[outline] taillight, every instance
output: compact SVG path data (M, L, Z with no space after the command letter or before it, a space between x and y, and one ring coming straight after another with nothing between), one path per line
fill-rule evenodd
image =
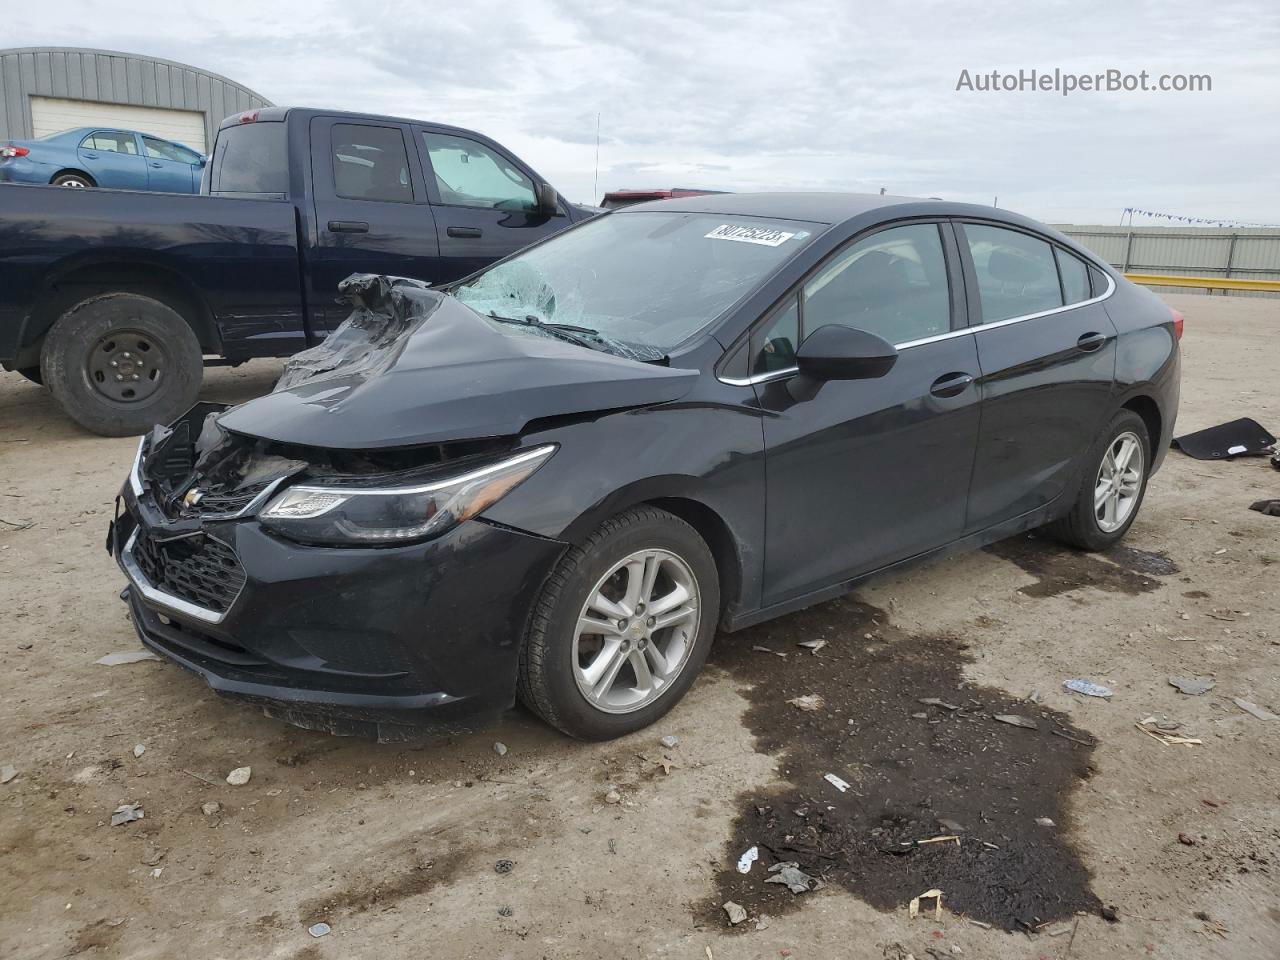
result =
M249 123L258 121L259 112L258 110L244 111L238 118L238 122L243 123Z
M1184 316L1178 310L1170 308L1173 320L1175 337L1178 341L1182 338L1184 330Z
M26 156L30 153L28 148L17 146L0 147L0 158L12 158Z

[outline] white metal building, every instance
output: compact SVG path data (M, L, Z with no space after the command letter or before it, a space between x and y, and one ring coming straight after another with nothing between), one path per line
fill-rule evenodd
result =
M69 48L0 48L0 141L38 137L73 127L98 126L139 130L184 144L203 153L212 143L217 125L227 115L272 104L253 91L226 78L198 68L164 60L111 51Z

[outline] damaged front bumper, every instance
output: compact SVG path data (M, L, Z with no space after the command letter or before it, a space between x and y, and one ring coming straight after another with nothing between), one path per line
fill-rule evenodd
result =
M509 707L514 701L518 649L534 599L563 549L563 544L477 519L468 520L427 542L385 547L319 547L295 543L268 530L255 518L280 480L223 510L174 517L145 475L145 438L111 526L108 546L130 582L124 593L140 640L152 650L201 675L217 694L258 704L269 714L303 727L396 740L419 728Z

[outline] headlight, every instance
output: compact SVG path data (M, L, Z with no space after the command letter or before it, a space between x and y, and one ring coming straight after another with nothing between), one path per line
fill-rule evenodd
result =
M376 488L337 484L302 484L291 487L273 499L258 518L265 526L295 540L311 543L343 545L358 544L391 544L422 540L437 535L488 508L535 472L557 448L552 444L524 451L497 463L452 478L420 485Z

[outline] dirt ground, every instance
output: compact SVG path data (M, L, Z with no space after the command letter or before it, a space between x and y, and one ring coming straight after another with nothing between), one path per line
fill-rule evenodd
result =
M571 743L518 711L477 732L409 744L380 745L294 729L211 695L199 679L164 661L105 666L93 662L111 651L140 649L117 595L123 579L103 549L107 520L136 442L89 437L61 416L43 390L7 373L0 384L0 637L0 763L17 769L0 793L0 955L15 960L68 957L385 958L891 958L1270 958L1280 956L1280 722L1254 719L1231 700L1238 696L1280 713L1280 520L1246 509L1252 501L1280 496L1280 476L1263 458L1205 464L1171 452L1122 551L1095 558L1024 538L877 583L850 597L719 640L704 678L659 727L611 744ZM1169 297L1186 315L1181 432L1248 415L1280 431L1275 355L1280 300ZM275 363L210 371L206 397L237 401L270 389ZM797 894L765 881L767 866L792 860L821 887ZM1201 744L1169 746L1134 727L1151 715ZM943 889L943 914L909 918L908 900L934 886ZM1199 697L1177 692L1169 675L1209 675L1217 685ZM1076 695L1061 685L1078 676L1113 688L1110 701ZM750 918L731 929L719 904L732 896ZM113 810L140 803L144 819L111 827ZM825 705L810 713L784 701L813 692ZM749 844L761 858L744 877L734 865ZM991 713L1023 715L1036 729L997 723ZM251 765L248 785L228 786L228 771ZM820 777L826 771L850 785L843 794ZM313 939L307 927L322 920L332 932ZM795 644L826 639L814 653Z

